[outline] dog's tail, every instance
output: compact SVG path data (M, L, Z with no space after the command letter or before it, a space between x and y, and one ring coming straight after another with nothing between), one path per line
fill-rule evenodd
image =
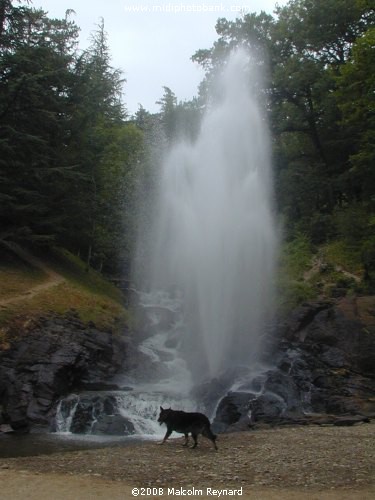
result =
M216 443L217 435L214 434L211 429L210 424L209 424L207 425L206 425L202 433L202 435L211 440L215 448L215 450L218 450Z

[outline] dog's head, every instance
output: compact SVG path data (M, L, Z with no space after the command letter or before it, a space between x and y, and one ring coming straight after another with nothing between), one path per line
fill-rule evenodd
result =
M170 409L163 409L160 405L160 412L159 416L158 421L160 424L161 425L166 422L172 410Z

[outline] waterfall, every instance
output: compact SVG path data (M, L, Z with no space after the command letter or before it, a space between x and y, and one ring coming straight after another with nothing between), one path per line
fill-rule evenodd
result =
M272 282L274 269L276 242L275 224L272 212L272 187L269 135L256 90L259 86L259 74L244 50L238 50L231 55L214 89L217 98L208 108L203 118L199 134L195 142L181 141L172 147L164 163L159 196L159 208L155 225L155 246L152 268L153 289L179 289L184 296L184 318L186 326L180 354L186 361L195 381L217 377L229 369L253 364L260 358L262 350L262 334L272 308Z
M181 140L172 146L163 163L160 182L159 200L155 214L150 275L147 281L152 285L147 292L139 292L138 310L143 318L142 338L133 360L132 369L115 380L121 390L98 395L86 393L59 406L60 430L91 433L96 432L147 435L157 435L164 431L156 424L160 405L190 411L204 411L211 416L219 399L230 389L253 392L257 383L263 391L262 338L272 311L272 287L277 239L272 207L272 184L269 135L259 96L259 73L244 51L238 49L228 60L212 92L215 97L207 107L196 141Z

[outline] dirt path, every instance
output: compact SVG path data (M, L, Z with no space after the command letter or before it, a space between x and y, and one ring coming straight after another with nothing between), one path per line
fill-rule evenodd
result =
M304 272L303 277L305 281L309 281L313 276L321 272L322 267L325 263L324 259L320 256L313 256L310 269ZM354 274L346 270L342 266L336 265L335 266L334 270L339 273L340 273L346 277L353 280L357 283L361 282L360 276ZM330 283L333 285L335 283Z
M65 282L65 280L62 276L51 269L43 262L25 250L20 248L17 244L6 242L1 243L14 253L20 258L29 264L43 271L47 276L47 281L41 284L33 286L33 287L26 290L22 293L9 298L0 300L0 307L5 307L8 305L15 304L22 301L30 299L41 292Z
M66 500L107 499L111 500L134 498L131 488L137 488L139 498L171 498L184 497L200 499L219 498L218 494L212 494L213 490L242 490L242 495L235 494L229 497L265 500L368 500L375 498L374 477L375 423L345 427L301 427L272 429L218 436L219 451L215 452L208 441L201 439L200 446L196 450L183 448L181 439L170 440L163 446L148 442L128 445L121 444L107 448L0 460L0 498L6 500ZM157 488L154 493L146 488Z

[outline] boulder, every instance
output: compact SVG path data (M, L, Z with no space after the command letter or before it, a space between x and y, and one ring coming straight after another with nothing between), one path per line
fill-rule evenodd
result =
M124 368L127 350L126 340L109 332L99 330L93 325L84 325L73 311L64 316L52 315L42 318L30 325L25 331L19 332L19 339L6 351L0 352L0 403L3 407L3 419L17 431L27 431L31 425L37 424L45 427L49 426L56 409L56 402L61 396L83 388L89 384L100 384L112 378L119 370Z
M231 430L231 427L251 414L251 425L263 422L270 424L295 423L312 423L309 414L327 414L336 416L335 425L346 425L354 414L364 419L375 413L375 401L373 397L375 390L375 297L359 297L351 299L344 298L335 303L331 302L313 302L304 304L291 313L277 328L276 335L278 341L268 362L276 367L264 372L261 376L262 381L255 395L250 391L238 397L229 393L220 401L216 412L215 425L222 430ZM344 415L345 419L338 421L337 417Z
M71 394L59 402L56 417L56 427L52 430L63 432L70 432L75 434L118 435L124 436L135 433L134 425L125 417L121 415L116 392L102 392L88 391L77 394Z

